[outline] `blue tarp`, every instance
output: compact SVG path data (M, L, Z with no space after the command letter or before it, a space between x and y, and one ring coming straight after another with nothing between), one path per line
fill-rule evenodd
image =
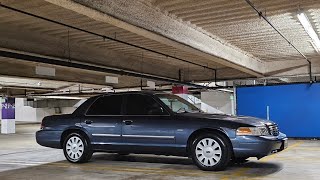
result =
M294 84L288 85L266 86L242 87L237 88L237 115L245 115L263 118L267 119L267 106L269 106L269 111L270 119L278 124L282 132L286 133L288 137L320 137L320 83L316 83L312 84Z

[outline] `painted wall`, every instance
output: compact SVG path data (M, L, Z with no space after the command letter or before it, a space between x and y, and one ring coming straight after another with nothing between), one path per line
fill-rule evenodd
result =
M194 105L198 108L207 113L213 113L217 114L215 113L221 114L225 113L221 111L203 102L199 99L196 97L192 95L186 94L175 94L181 97L182 98L183 98Z
M248 115L263 118L267 118L267 106L269 106L269 110L270 120L272 120L278 124L282 132L286 133L288 137L320 137L320 86L319 82L314 84L298 84L290 85L268 86L244 87L237 88L237 111L238 115Z
M231 96L233 96L233 94L232 93L216 91L209 91L207 92L201 92L201 101L206 104L226 114L233 114L232 105L232 100Z
M2 106L0 106L0 120L2 119ZM2 97L0 97L0 104L2 101ZM2 121L0 121L0 122L1 122Z
M24 104L24 100L26 99L20 98L16 98L16 121L27 122L41 122L44 117L46 116L58 114L68 114L73 112L76 108L76 106L74 107L61 107L60 109L61 113L57 113L55 109L56 108L34 108L29 106L25 106Z
M24 106L24 99L22 98L16 98L16 121L33 122L37 122L36 109L28 106Z

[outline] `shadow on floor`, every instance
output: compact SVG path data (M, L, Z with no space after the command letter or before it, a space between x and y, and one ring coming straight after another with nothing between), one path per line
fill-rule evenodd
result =
M27 167L21 167L18 169L0 172L0 179L47 179L45 180L55 179L110 179L108 178L117 179L124 177L126 178L139 174L157 174L160 176L191 176L195 174L199 174L202 176L213 176L220 177L225 175L232 176L237 173L240 178L259 177L266 176L278 172L282 170L282 164L277 163L253 161L238 165L234 165L221 172L205 172L200 170L194 165L191 160L187 158L144 155L129 155L125 156L114 154L96 154L89 163L79 164L73 164L66 161L55 162L47 164L38 165ZM245 170L241 174L239 174L239 170Z
M124 156L116 154L98 154L94 155L91 161L92 163L105 162L123 162L123 165L130 166L125 162L133 162L146 163L161 164L161 169L168 169L181 170L179 169L188 170L199 170L193 163L191 159L183 157L163 156L141 155L137 155L133 154ZM238 171L239 169L243 169L252 174L247 174L249 178L253 176L256 177L265 176L271 174L279 172L283 169L283 165L280 163L271 162L255 161L251 161L241 164L234 164L229 166L224 172L232 173ZM246 175L246 173L242 173L242 175Z
M185 165L189 165L193 164L192 160L188 158L183 157L167 156L144 155L138 155L134 154L126 155L110 154L106 154L100 153L102 154L97 154L92 157L91 161L102 161L100 160L107 161L117 161L132 162L151 163L155 163L172 164Z
M249 178L257 177L261 177L266 176L279 172L283 169L283 165L281 162L277 163L273 162L253 161L249 161L249 162L242 164L238 164L230 166L227 170L228 171L236 171L239 169L245 169L245 173L241 173L240 172L241 176Z

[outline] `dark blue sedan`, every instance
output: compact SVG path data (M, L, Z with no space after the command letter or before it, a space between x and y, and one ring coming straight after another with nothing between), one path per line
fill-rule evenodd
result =
M114 93L96 96L89 99L84 103L72 114L45 117L42 122L41 130L36 133L37 143L43 146L62 149L67 160L74 163L88 162L94 152L107 152L123 154L131 153L165 155L186 156L191 157L196 165L203 170L222 170L226 168L230 161L241 162L250 157L261 158L270 154L281 151L287 147L287 139L285 134L280 133L276 124L270 121L249 117L240 117L218 114L206 114L187 101L177 96L169 94L156 92L128 92L124 93Z

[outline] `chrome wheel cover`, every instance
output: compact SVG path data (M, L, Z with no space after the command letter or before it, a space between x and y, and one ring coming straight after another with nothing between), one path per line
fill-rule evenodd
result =
M76 160L80 159L84 152L84 145L82 141L79 137L75 136L73 136L69 138L66 144L66 153L68 157L72 160Z
M197 160L202 164L205 166L209 166L208 167L216 165L221 159L222 154L221 147L218 142L211 138L205 138L200 141L197 143L195 151Z

